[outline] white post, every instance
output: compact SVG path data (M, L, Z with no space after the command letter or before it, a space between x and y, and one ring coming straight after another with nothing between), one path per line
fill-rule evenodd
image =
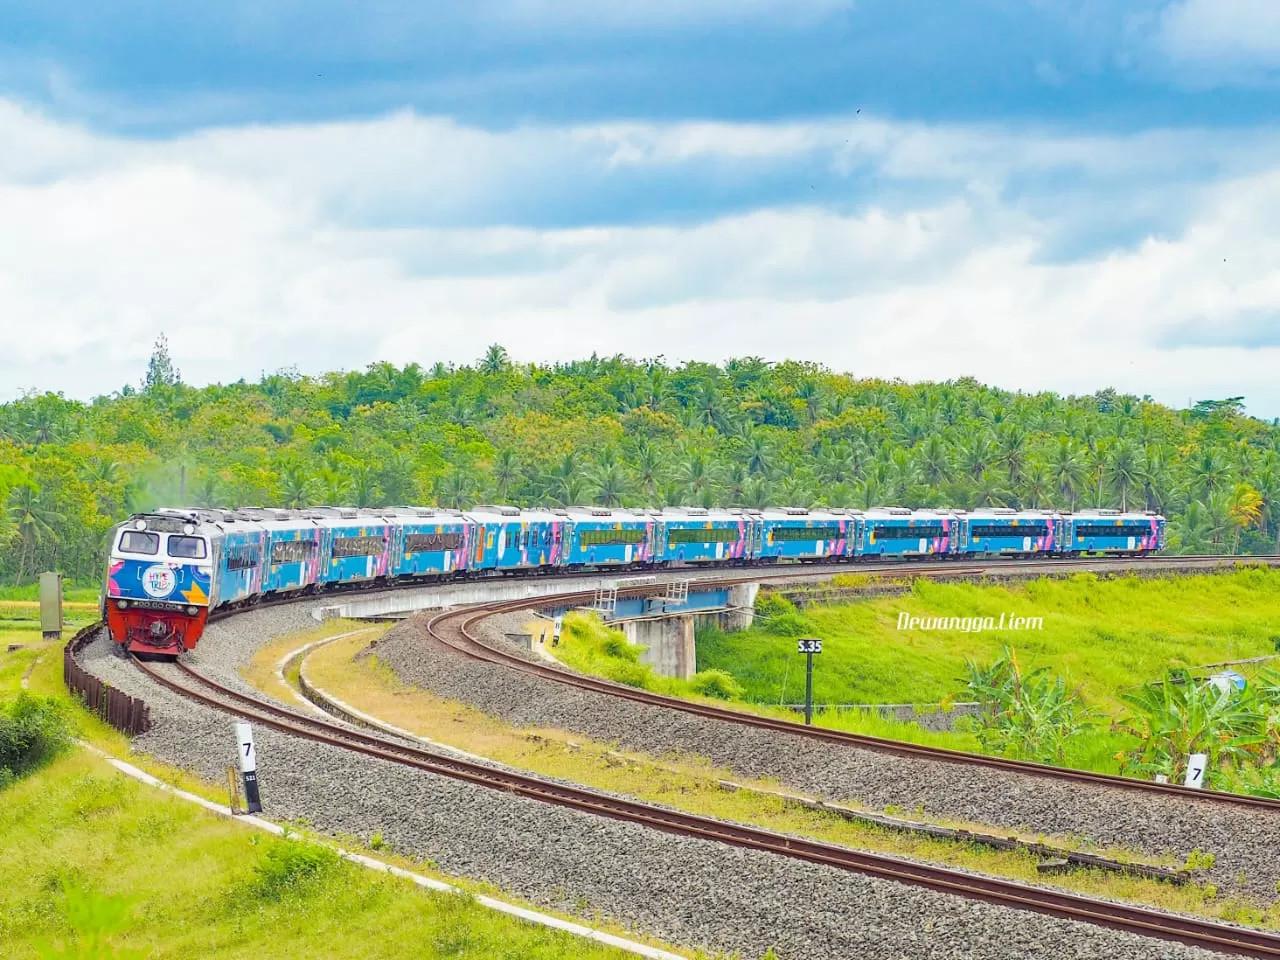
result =
M250 723L236 721L234 725L237 745L237 758L244 786L246 809L249 814L261 812L262 808L256 771L256 748Z
M1184 786L1197 789L1202 788L1208 760L1207 754L1201 753L1196 753L1189 756Z

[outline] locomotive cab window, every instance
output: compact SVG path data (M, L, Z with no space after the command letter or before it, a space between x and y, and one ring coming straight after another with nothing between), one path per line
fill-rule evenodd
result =
M159 550L159 535L151 532L132 530L126 530L121 535L118 549L123 552L147 555L156 555Z
M168 553L170 557L185 559L204 559L207 555L206 543L203 538L191 536L175 536L171 535L168 540Z

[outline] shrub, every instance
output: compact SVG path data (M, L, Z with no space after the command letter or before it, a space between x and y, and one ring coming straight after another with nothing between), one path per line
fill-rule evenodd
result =
M744 694L743 688L733 676L726 671L718 669L707 669L694 674L690 681L690 686L694 693L704 696L725 700L740 699Z
M647 664L631 661L619 660L607 666L605 670L606 678L622 684L643 689L653 689L656 685L657 679L651 667Z
M254 869L253 893L261 899L278 900L290 895L302 894L337 869L340 861L335 851L321 845L287 839L274 841L266 849Z
M0 787L47 762L68 747L72 738L69 719L61 705L53 699L34 696L23 692L14 701L0 709Z
M1023 673L1012 650L1007 646L993 663L984 667L969 661L967 687L970 697L981 704L981 712L975 721L975 731L984 749L1037 761L1060 764L1064 762L1067 741L1091 727L1091 717L1075 694L1068 691L1062 678L1050 678L1043 668Z
M758 616L765 620L788 613L795 613L797 609L793 603L784 596L780 594L762 590L758 594L755 603L755 611Z

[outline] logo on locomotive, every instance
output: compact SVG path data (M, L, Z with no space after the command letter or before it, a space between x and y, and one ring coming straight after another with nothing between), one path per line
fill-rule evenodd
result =
M141 576L141 584L145 592L151 597L157 599L162 599L171 595L176 587L177 579L173 570L164 565L156 564L145 569Z

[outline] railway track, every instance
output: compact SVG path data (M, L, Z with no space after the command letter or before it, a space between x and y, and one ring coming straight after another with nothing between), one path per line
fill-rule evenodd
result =
M434 639L474 659L518 670L544 679L597 693L697 716L909 758L1006 771L1031 776L1188 800L1276 811L1280 814L1280 800L1209 790L1197 790L1175 785L933 747L829 729L672 697L573 672L558 666L530 660L482 641L474 634L477 623L491 616L542 607L588 603L595 595L591 591L489 603L436 614L427 621L427 631ZM643 595L649 588L641 587L619 593L623 595ZM737 577L705 584L740 582Z
M1014 909L1039 913L1228 954L1260 958L1280 958L1280 935L1049 890L850 849L663 808L460 759L311 717L230 689L178 662L177 669L189 683L180 682L155 665L134 661L154 681L180 695L241 718L298 737L479 786L667 832L814 863Z

